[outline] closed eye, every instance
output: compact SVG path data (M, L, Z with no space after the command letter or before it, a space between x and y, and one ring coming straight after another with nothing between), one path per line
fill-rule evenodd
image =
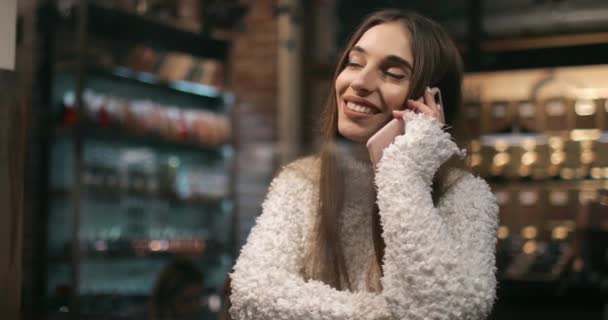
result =
M404 74L398 74L387 71L384 71L384 73L385 75L395 79L398 80L400 80L405 79L406 75Z
M348 61L346 65L347 67L356 68L361 68L364 66L360 63L351 61Z

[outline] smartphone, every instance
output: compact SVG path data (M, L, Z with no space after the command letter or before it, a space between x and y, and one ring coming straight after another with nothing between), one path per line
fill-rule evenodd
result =
M377 132L367 141L366 146L368 150L371 162L375 167L380 160L382 156L383 150L392 143L397 136L404 134L405 130L405 124L404 120L400 119L394 118L388 124L383 127Z
M372 164L376 167L382 156L384 149L392 143L396 137L405 133L405 128L406 124L404 120L395 118L383 127L368 140L366 144ZM440 90L436 87L434 96L436 103L440 104L441 108L444 108Z

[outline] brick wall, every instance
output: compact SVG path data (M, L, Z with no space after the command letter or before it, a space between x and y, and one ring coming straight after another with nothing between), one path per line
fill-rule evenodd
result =
M248 233L261 209L261 205L271 179L275 172L276 146L277 84L277 50L278 40L277 17L274 13L275 0L247 1L250 6L248 15L244 19L245 30L235 35L229 62L230 71L229 78L230 86L236 97L237 104L235 110L235 127L238 153L237 162L236 201L238 220L237 228L238 248L245 241Z
M260 0L258 1L250 1L250 11L244 20L245 30L234 37L232 50L229 63L231 68L230 79L232 89L240 101L246 101L255 107L251 111L266 116L274 128L274 115L276 111L277 79L277 18L273 11L274 0ZM274 129L271 135L255 136L256 140L274 140Z

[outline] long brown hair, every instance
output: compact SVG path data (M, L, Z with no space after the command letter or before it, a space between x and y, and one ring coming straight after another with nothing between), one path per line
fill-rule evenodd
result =
M334 81L346 65L349 52L367 30L377 25L394 22L400 23L409 31L414 59L413 68L408 97L420 97L427 86L440 88L443 95L446 124L450 125L454 124L456 111L462 102L461 87L463 68L462 59L454 43L442 27L432 20L414 13L390 9L376 12L368 16L359 26L351 36L340 58L333 76ZM339 134L337 126L338 114L335 89L332 88L325 106L321 129L323 144L320 151L320 159L319 196L313 232L308 245L302 272L306 279L319 280L339 290L345 289L352 290L345 263L345 259L339 236L338 217L343 205L344 197L344 175L337 162L335 150L335 139ZM370 265L381 274L385 244L383 239L379 213L377 206L373 212L372 229L375 258ZM435 177L433 183L433 201L436 203L440 195L445 163ZM379 275L374 277L368 273L368 290L380 290Z

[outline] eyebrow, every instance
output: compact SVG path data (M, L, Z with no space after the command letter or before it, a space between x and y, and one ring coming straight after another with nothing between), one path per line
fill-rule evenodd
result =
M412 65L406 60L398 56L394 55L389 55L384 59L388 62L397 65L401 65L411 70L413 69ZM353 51L365 54L367 54L366 50L359 46L355 46L351 49L351 53Z

